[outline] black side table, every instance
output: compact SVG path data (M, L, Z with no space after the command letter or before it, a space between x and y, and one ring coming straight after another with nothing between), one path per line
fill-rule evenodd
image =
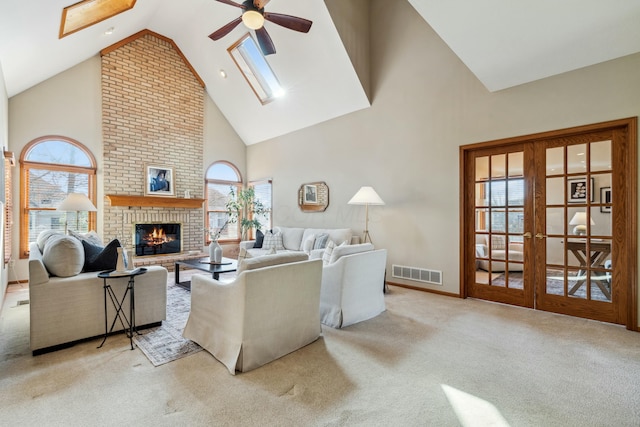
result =
M138 268L134 270L121 272L113 270L105 271L98 273L98 277L103 279L104 299L104 310L105 334L102 342L97 348L101 348L106 341L108 335L112 332L117 320L119 320L125 332L130 339L131 348L133 351L133 336L135 329L135 298L134 294L135 276L145 274L147 268ZM129 277L127 287L121 299L116 296L114 291L108 281L108 279L122 278L123 277ZM107 294L116 310L116 313L110 328L107 330ZM122 305L125 300L128 294L129 296L130 305L129 310L129 317L127 317L123 310Z

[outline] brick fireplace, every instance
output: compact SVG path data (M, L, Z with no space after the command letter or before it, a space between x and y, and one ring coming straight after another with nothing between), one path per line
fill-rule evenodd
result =
M201 81L189 65L176 45L169 39L149 31L143 31L102 51L102 105L104 194L144 196L145 180L144 164L148 162L174 168L173 185L179 198L188 190L194 198L203 198L203 145L204 89ZM182 224L181 230L182 252L202 251L204 244L204 208L165 206L113 206L107 199L104 211L104 239L119 238L132 252L134 243L132 234L135 224L160 224L175 223ZM173 255L169 255L166 264L172 264L170 260ZM165 264L161 260L154 263Z

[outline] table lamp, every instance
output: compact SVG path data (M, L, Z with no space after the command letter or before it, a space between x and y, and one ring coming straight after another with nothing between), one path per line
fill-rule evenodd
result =
M578 235L587 235L587 219L586 212L580 211L582 212L576 212L572 219L570 220L569 225L575 225L573 230L573 234ZM590 225L595 225L594 221L590 217Z
M365 228L363 238L363 243L367 243L367 240L372 243L369 233L368 228L368 205L385 205L384 201L380 197L372 187L368 186L364 186L349 200L348 204L353 205L366 205L366 215Z
M69 193L56 210L63 211L76 211L76 231L79 231L79 212L82 211L93 212L97 211L96 207L86 195L81 193ZM68 221L65 220L65 235L67 232Z

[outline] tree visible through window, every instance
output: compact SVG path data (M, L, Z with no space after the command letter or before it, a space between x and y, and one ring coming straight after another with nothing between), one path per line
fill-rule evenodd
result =
M96 163L92 154L80 143L69 138L52 136L39 138L29 143L24 149L21 156L21 188L24 193L21 198L20 239L21 258L27 257L29 243L35 242L39 233L44 230L65 230L65 225L77 231L85 232L96 227L96 217L94 212L70 212L58 211L57 208L69 193L83 193L95 204L95 187Z
M226 207L232 187L236 195L244 186L239 172L232 164L225 162L216 162L207 169L205 182L207 199L206 221L206 227L210 229L218 229L224 225L228 218ZM272 184L270 180L262 180L247 184L255 189L255 199L259 199L268 210L258 219L264 230L271 228L272 191ZM241 240L241 231L238 223L229 223L219 239L222 241ZM254 238L255 230L251 230L251 234L247 238Z
M235 189L234 194L242 187L242 179L236 167L229 163L225 162L216 162L209 167L205 176L206 212L206 228L213 230L223 227L228 218L226 208L226 204L229 199L231 187ZM240 239L240 230L237 223L232 224L230 222L220 235L220 242ZM208 234L205 233L206 239L208 244Z

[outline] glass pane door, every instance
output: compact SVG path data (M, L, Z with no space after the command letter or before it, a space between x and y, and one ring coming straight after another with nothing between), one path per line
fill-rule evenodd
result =
M524 257L525 199L524 150L513 151L511 147L509 152L501 151L475 156L475 189L474 193L475 205L475 280L473 295L482 297L488 294L495 300L514 304L523 305L523 297L525 265Z
M536 306L540 309L599 319L601 314L611 312L612 296L613 262L614 258L612 220L615 211L612 196L612 141L610 136L603 133L548 142L544 150L544 202L542 219L545 233L536 234L536 255L538 260L544 260L544 277L536 277L537 287Z

